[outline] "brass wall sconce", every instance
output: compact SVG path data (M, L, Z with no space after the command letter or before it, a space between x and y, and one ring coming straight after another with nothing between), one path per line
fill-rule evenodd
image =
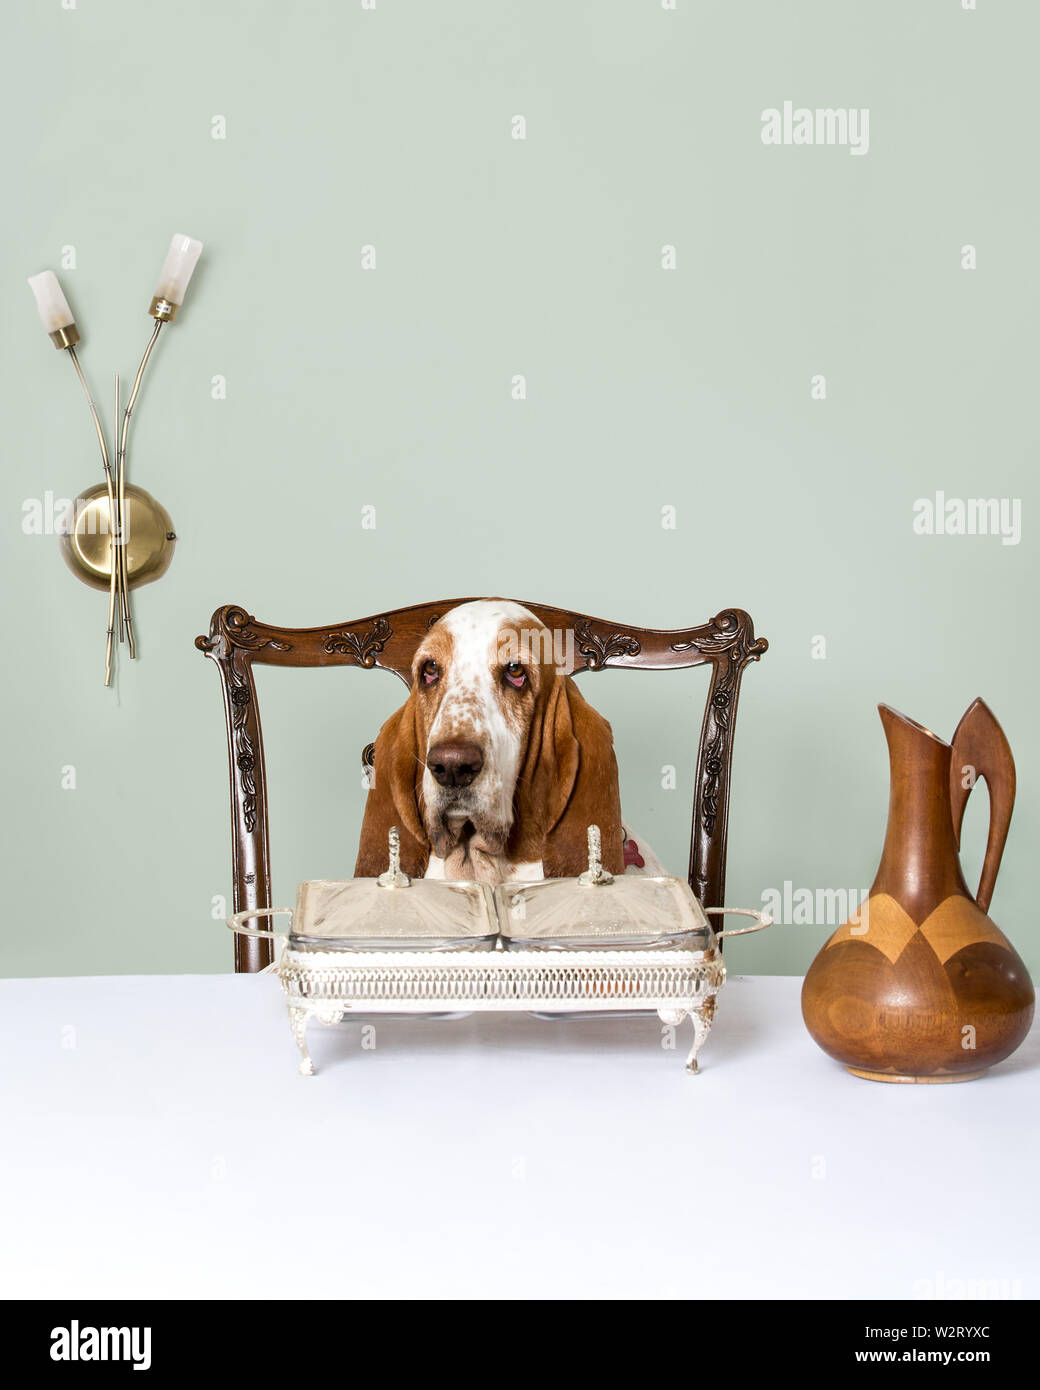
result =
M127 482L127 449L130 421L148 362L163 324L174 321L202 249L202 243L178 233L173 237L149 311L155 323L120 420L120 379L115 377L112 452L75 349L81 337L56 275L50 270L28 278L43 323L55 347L68 353L87 400L101 452L105 480L81 492L73 502L61 539L62 554L73 573L86 584L109 592L105 660L105 686L112 684L114 641L126 642L131 660L137 656L130 596L130 589L158 579L170 565L176 537L168 512L146 490Z

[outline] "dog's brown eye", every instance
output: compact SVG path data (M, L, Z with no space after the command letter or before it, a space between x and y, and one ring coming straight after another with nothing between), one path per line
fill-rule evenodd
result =
M439 668L436 661L431 659L424 662L422 669L423 680L427 686L437 681L439 675Z
M526 674L522 665L518 662L510 662L504 669L505 675L508 682L517 689L523 688L526 683Z

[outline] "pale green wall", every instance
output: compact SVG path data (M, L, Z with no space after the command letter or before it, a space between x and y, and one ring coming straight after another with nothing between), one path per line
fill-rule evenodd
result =
M730 901L753 904L768 886L867 886L877 863L887 800L887 763L875 702L885 699L948 736L971 698L982 693L1002 720L1019 759L1020 799L992 912L1036 969L1040 959L1034 888L1039 743L1034 691L1037 244L1035 90L1040 8L1010 0L860 0L712 0L507 3L501 0L268 3L42 0L3 8L3 465L5 970L10 975L228 969L232 943L210 906L229 886L225 743L216 675L191 645L218 603L236 601L273 623L311 625L441 596L502 592L659 627L699 622L729 603L747 607L772 649L743 685L731 826ZM83 360L101 400L133 369L150 325L145 313L168 237L179 229L207 243L184 315L161 339L135 424L133 475L168 505L181 537L171 574L136 598L142 653L112 694L100 685L105 599L69 578L52 539L21 534L22 502L49 490L68 497L100 476L95 447L71 368L43 337L24 278L75 245L78 267L61 275L84 330ZM276 896L287 902L298 878L349 873L362 809L357 753L404 692L390 675L260 672L272 791ZM583 685L616 726L627 814L681 871L701 673L655 677L610 673ZM783 103L870 108L870 151L763 146L759 113ZM1022 498L1023 540L914 536L912 502L935 493ZM738 970L802 972L827 929L791 926L732 946ZM977 875L985 809L969 813L967 870ZM678 766L680 792L659 789L666 763ZM828 400L810 400L812 374L827 374ZM378 507L377 531L360 530L361 504ZM511 400L512 374L527 374L529 399ZM364 243L377 246L378 270L359 269ZM964 243L978 247L978 270L959 268ZM677 246L678 269L660 269L662 244ZM678 507L678 530L660 529L663 505ZM60 790L62 765L76 765L77 790ZM527 117L527 141L509 138L513 115ZM227 400L210 399L213 375L227 377ZM213 115L226 116L227 140L210 139ZM810 659L814 635L827 637L827 660Z

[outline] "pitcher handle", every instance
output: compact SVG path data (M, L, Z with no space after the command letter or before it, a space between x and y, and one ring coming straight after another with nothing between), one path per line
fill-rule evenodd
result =
M976 900L983 912L987 911L991 900L1009 828L1016 792L1016 773L1014 759L1007 739L997 719L981 698L976 698L959 722L953 738L950 780L951 806L955 838L959 849L965 807L973 787L980 777L986 779L990 801L990 817L987 844Z

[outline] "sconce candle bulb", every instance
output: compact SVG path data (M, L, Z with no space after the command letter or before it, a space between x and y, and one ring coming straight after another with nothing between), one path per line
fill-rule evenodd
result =
M28 278L28 283L34 295L42 323L56 348L63 349L71 346L79 341L79 334L70 308L55 274L48 270Z
M183 302L184 295L204 245L200 241L179 233L173 236L167 255L163 264L158 284L148 312L160 322L172 321Z

